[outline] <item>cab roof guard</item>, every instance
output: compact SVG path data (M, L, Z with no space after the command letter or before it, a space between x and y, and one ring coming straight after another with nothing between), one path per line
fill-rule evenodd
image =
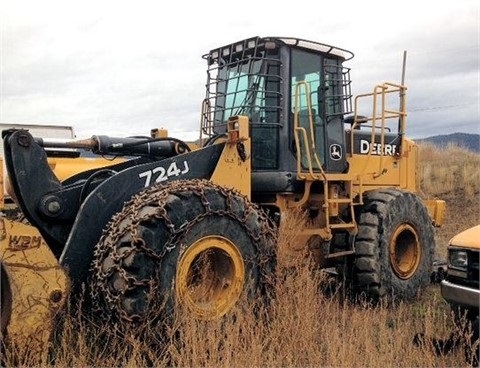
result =
M326 54L330 54L341 58L346 61L352 59L354 56L353 52L337 47L313 41L306 40L298 38L286 37L259 37L257 36L240 41L218 48L211 50L210 53L203 55L203 58L209 61L209 64L217 63L221 58L226 57L234 53L245 52L245 50L252 50L252 52L261 45L263 45L268 48L268 42L279 43L283 43L287 45L308 49Z

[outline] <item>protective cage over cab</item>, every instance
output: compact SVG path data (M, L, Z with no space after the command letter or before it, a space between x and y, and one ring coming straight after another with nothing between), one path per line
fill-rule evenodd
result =
M352 58L354 53L333 46L294 38L270 37L255 37L213 50L203 57L208 61L208 77L206 87L206 96L203 108L202 137L212 141L225 134L228 118L237 115L248 116L251 128L252 148L253 191L291 191L297 167L297 159L301 160L302 169L324 170L328 172L344 172L347 168L345 152L344 116L352 111L350 83L350 69L343 66L343 62ZM295 127L304 132L296 142ZM330 147L334 147L335 152L329 152Z

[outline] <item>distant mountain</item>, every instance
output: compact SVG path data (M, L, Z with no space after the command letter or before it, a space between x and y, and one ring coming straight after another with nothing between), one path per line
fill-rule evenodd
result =
M418 143L426 142L434 145L440 148L444 148L450 145L455 145L466 149L475 152L480 152L480 134L458 133L452 133L454 134L442 135L438 135L420 139L414 139Z

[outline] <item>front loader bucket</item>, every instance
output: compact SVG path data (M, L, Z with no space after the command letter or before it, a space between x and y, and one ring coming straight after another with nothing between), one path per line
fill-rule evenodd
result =
M1 327L0 336L6 354L12 355L24 361L33 362L46 357L49 342L54 324L54 317L64 304L68 294L69 284L66 274L59 264L48 246L36 229L29 225L0 218L0 255L1 277Z

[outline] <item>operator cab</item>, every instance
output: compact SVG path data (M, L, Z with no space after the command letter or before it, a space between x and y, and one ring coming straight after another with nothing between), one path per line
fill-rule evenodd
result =
M252 186L276 192L293 190L300 171L319 173L323 172L342 173L348 170L345 148L344 116L352 111L349 69L343 66L343 62L352 58L353 53L336 47L295 38L269 37L263 38L255 37L215 49L204 56L208 64L208 75L203 112L202 135L206 135L208 144L224 134L229 117L239 115L249 116L252 144Z

